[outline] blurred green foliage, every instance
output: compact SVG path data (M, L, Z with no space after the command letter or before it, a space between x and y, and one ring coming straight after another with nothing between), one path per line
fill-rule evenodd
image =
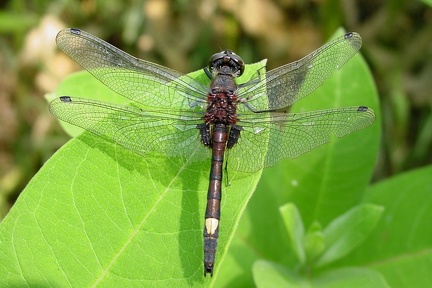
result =
M57 32L63 27L77 27L96 35L133 55L186 73L205 66L210 55L222 49L235 50L248 64L266 58L270 69L300 58L324 43L337 27L342 26L348 31L358 31L363 37L362 53L371 67L378 86L382 110L383 139L374 179L382 179L399 172L432 163L432 102L430 94L432 90L432 11L426 1L397 0L389 1L306 1L294 0L262 1L256 0L186 1L150 0L108 1L94 0L72 1L33 1L11 0L0 3L0 218L5 215L22 189L43 164L68 138L48 111L44 95L53 91L62 78L79 67L56 49L54 39Z

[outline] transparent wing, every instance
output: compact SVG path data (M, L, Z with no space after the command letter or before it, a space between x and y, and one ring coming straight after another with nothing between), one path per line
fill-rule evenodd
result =
M255 79L250 80L250 84L243 85L238 91L240 102L245 103L255 111L263 111L283 109L310 94L316 89L337 70L341 68L349 59L353 57L360 48L362 43L361 36L353 31L326 44L303 58L299 60L277 68L266 73L265 82L263 73L257 73ZM267 94L268 103L259 98Z
M173 157L186 157L191 161L200 161L210 157L211 153L200 143L199 132L195 125L202 123L201 114L188 111L167 111L162 109L150 112L131 106L112 105L107 103L66 96L52 100L49 106L50 112L56 117L64 121L83 128L104 138L113 141L138 154L143 155L149 152L157 152Z
M353 132L364 128L373 123L375 115L372 109L362 106L358 107L348 107L301 113L263 113L242 115L239 124L243 127L238 144L229 151L229 167L235 170L247 172L254 172L264 167L271 166L280 160L286 158L295 158L331 140L331 135L338 137L342 137ZM266 132L269 133L269 138L262 134ZM268 149L264 150L267 145Z
M120 95L147 106L162 108L169 108L184 109L198 105L204 108L206 103L207 88L188 76L171 69L146 61L136 58L100 39L79 29L69 28L61 31L57 35L56 40L58 47L89 72L108 87Z

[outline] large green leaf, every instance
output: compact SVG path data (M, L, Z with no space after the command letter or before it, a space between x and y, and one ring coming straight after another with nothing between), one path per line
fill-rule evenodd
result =
M203 253L202 234L210 163L206 161L192 164L185 159L168 158L150 155L141 157L121 147L89 133L84 133L60 149L42 168L28 185L0 226L0 287L8 286L101 287L154 287L203 286L211 284L217 276L229 243L242 213L258 181L260 174L237 174L230 186L223 188L222 213L218 251L216 258L215 278L203 278ZM88 74L70 77L57 92L74 96L92 96L97 99L115 101L109 90ZM198 78L206 78L200 70L193 75ZM255 64L261 67L264 62Z
M365 266L379 271L392 287L430 287L432 280L431 270L432 264L432 183L431 179L432 171L432 166L423 168L399 175L374 185L367 190L363 200L366 203L371 203L385 207L385 212L368 239L346 258L338 263L338 266L351 265Z
M377 93L372 76L362 56L359 54L354 57L312 94L294 105L292 111L307 111L348 106L367 106L373 108L377 116L375 123L362 130L333 141L295 159L282 161L275 166L264 170L262 178L241 220L227 257L228 262L220 271L223 276L219 278L217 284L224 287L230 283L240 283L244 286L252 285L252 265L256 259L266 259L293 267L298 264L294 253L288 249L286 232L279 213L279 207L291 201L298 207L306 228L316 220L325 226L332 220L360 202L363 194L369 183L377 156L380 136L380 117ZM341 36L342 30L336 34Z

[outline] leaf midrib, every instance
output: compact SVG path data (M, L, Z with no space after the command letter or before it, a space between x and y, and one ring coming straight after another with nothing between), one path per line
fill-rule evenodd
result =
M150 216L156 211L158 206L165 197L167 193L171 190L171 188L176 180L178 179L180 174L185 170L189 163L189 159L184 162L178 170L176 174L166 186L163 192L159 194L158 198L156 200L153 204L150 210L145 215L136 228L133 229L132 232L125 242L119 250L113 257L106 267L100 274L96 279L96 280L91 287L97 287L103 280L113 266L120 257L129 246L141 230L144 225L147 221Z

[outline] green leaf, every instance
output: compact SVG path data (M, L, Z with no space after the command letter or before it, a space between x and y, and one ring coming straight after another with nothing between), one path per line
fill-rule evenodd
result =
M304 238L304 229L301 217L297 208L291 203L289 203L279 208L282 218L291 241L290 242L292 250L296 253L300 263L303 264L306 260L304 248L303 244Z
M330 271L326 273L320 275L312 281L311 287L322 288L342 288L346 287L353 288L361 288L365 287L384 288L390 287L385 280L383 276L379 273L370 269L362 268L344 268Z
M321 255L325 248L325 243L324 234L321 226L318 222L314 222L308 229L308 230L305 237L304 243L306 254L306 256L309 262L315 262L316 258L320 255Z
M29 29L34 28L37 24L38 26L39 18L35 13L27 13L17 12L12 9L2 9L0 12L0 32L4 34L4 35L13 33L16 34L22 33L22 34L26 33ZM17 25L18 22L21 25Z
M363 105L374 109L376 116L375 123L364 129L333 141L295 159L282 161L274 167L265 169L256 191L251 199L243 216L236 234L238 246L231 248L229 253L235 254L242 242L243 250L249 251L251 256L244 258L228 257L235 260L224 266L220 272L224 275L216 282L220 287L235 280L239 285L248 286L252 285L251 280L252 257L257 260L263 258L292 267L297 265L297 260L292 251L283 245L287 234L277 208L291 201L298 207L305 227L310 226L316 220L325 226L332 220L360 202L369 183L376 160L380 137L380 115L378 97L372 76L367 65L361 55L357 54L311 95L294 104L292 111L310 111L329 108ZM232 271L242 271L238 275Z
M424 4L429 6L432 7L432 0L421 0Z
M141 157L119 146L86 132L63 147L46 163L21 194L15 205L0 226L0 286L24 286L87 287L91 286L106 287L146 287L209 286L218 276L218 271L223 265L225 254L241 215L260 177L260 173L248 174L237 173L230 186L223 188L222 213L219 242L214 278L203 278L203 241L202 236L210 160L191 164L186 159L168 158L149 154ZM99 92L104 87L90 76L76 75L65 81L57 91L63 95L92 96L97 99L107 100L109 91ZM263 62L255 64L262 66Z
M254 263L253 270L254 281L257 287L263 288L268 287L292 287L329 288L348 287L353 288L357 287L361 288L365 287L384 288L390 287L381 274L371 269L361 268L350 268L336 269L322 274L312 279L301 277L297 274L282 266L269 261L259 260Z
M349 265L366 266L381 273L391 287L429 287L432 282L431 268L432 258L432 183L431 179L432 171L432 165L399 175L373 185L366 193L363 200L366 203L371 203L385 207L385 212L369 237L355 251L338 263L338 266Z
M277 287L311 287L308 282L303 279L296 274L292 272L285 267L269 261L259 260L254 263L253 268L253 272L254 282L257 287L261 288L270 287L268 288Z
M369 204L362 204L351 209L331 222L324 230L324 236L326 249L323 255L318 260L316 264L319 267L327 264L345 256L355 248L370 234L371 230L375 227L383 212L383 207Z

